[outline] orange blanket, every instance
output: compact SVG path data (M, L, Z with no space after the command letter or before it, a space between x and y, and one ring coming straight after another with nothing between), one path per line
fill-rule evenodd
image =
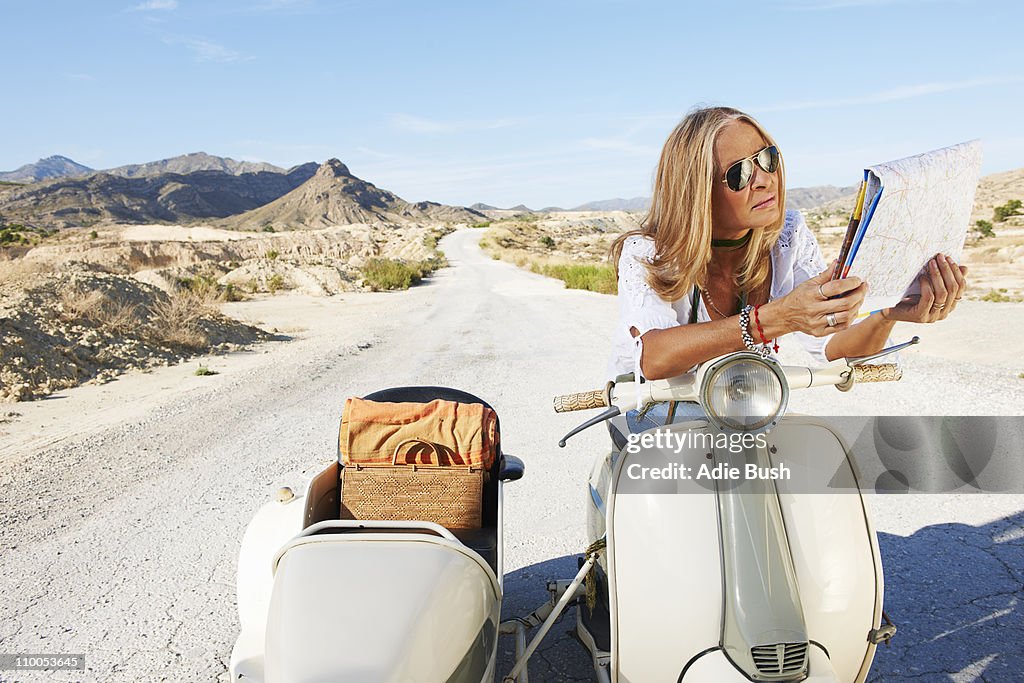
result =
M368 401L360 398L348 398L344 409L339 436L339 453L344 465L359 464L391 465L398 446L397 462L430 465L470 465L490 469L498 447L497 418L493 410L483 405L439 400L423 403L397 403Z

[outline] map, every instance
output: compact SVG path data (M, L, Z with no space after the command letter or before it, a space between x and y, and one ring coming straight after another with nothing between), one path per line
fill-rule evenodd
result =
M918 293L917 278L931 257L940 252L960 262L980 173L982 153L980 140L976 140L873 166L865 170L866 184L863 236L848 272L849 276L856 275L869 283L869 293L860 311L869 312L895 305L905 295Z

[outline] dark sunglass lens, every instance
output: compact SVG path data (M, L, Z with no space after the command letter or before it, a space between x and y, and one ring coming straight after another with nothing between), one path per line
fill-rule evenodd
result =
M745 159L733 164L728 170L726 176L727 185L731 190L736 191L742 190L748 183L752 174L753 168L753 164L749 159Z
M779 161L778 149L774 146L769 146L757 154L757 162L760 167L768 173L772 173L777 169Z

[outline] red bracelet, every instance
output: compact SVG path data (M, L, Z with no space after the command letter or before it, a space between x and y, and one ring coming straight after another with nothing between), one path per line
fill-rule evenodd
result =
M758 312L760 305L755 306L753 311L754 315L754 319L762 344L768 347L769 342L765 336L759 318ZM776 338L772 344L774 352L778 353L779 349L779 346Z

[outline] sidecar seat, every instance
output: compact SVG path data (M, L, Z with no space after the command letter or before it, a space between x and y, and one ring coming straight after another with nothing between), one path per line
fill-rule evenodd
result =
M479 554L497 572L498 481L503 467L512 474L505 479L518 479L522 472L522 462L510 455L507 462L501 452L500 437L500 419L496 419L497 451L482 492L481 529L450 529L453 534L465 545ZM306 503L304 526L328 519L338 519L340 515L339 464L334 463L314 478L310 485ZM403 402L426 403L437 399L491 406L480 398L466 392L448 387L421 386L391 388L371 393L362 398L380 402Z

